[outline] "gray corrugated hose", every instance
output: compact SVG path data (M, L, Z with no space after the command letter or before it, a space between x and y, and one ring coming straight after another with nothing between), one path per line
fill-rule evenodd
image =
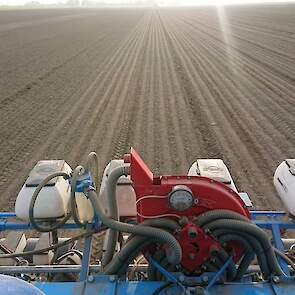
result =
M269 266L272 274L278 275L282 275L283 273L279 265L273 249L271 244L266 233L261 229L255 225L250 223L238 220L230 219L224 219L220 220L217 220L210 223L206 224L205 228L213 231L216 229L225 229L233 231L238 233L243 236L244 234L248 234L258 240L263 248L268 261Z
M93 180L96 187L97 188L99 186L98 181L99 177L98 176L99 171L98 164L98 157L96 153L95 152L91 152L87 157L86 167L85 167L87 170L92 171L91 167L92 169L93 167L93 172L91 172L92 177L93 175Z
M258 257L257 258L263 274L267 279L272 271L268 264L268 262L264 252L265 251L262 247L259 240L254 236L241 231L236 231L224 228L219 228L217 229L212 229L212 233L218 240L222 241L222 237L230 235L234 238L233 239L241 242L246 249L249 248L249 243ZM210 228L210 225L217 221L227 220L227 223L230 223L235 220L252 225L253 225L252 221L248 219L248 218L230 210L218 209L212 211L206 212L201 215L197 217L197 224L203 228ZM250 254L247 258L250 259ZM269 264L273 264L273 261ZM248 244L248 246L244 244Z
M240 236L232 234L223 234L219 239L219 240L222 244L227 242L230 241L236 241L242 245L246 251L246 253L240 263L235 276L235 280L239 281L245 273L247 271L248 267L252 261L255 257L255 253L252 246L250 244L246 239Z
M117 167L111 171L111 172L108 176L106 187L106 191L108 208L108 217L113 219L117 221L119 220L117 202L116 195L116 191L117 183L120 177L125 175L125 176L129 175L130 168L129 165L124 165ZM113 229L109 229L107 235L106 250L103 254L102 259L102 265L105 266L111 261L114 255L118 238L118 232Z
M103 272L103 274L110 275L114 274L118 274L121 267L125 265L127 261L132 260L138 256L139 251L145 246L150 243L155 242L155 241L146 237L140 236L136 236L133 238L125 245L123 247L114 257L108 265L104 267Z
M71 195L70 199L71 207L71 211L73 218L75 222L78 226L83 227L88 223L88 221L84 222L81 222L79 218L79 214L77 208L76 198L76 194L75 189L76 191L76 185L77 179L80 175L84 173L85 169L81 166L77 166L73 171L71 181Z
M30 201L29 210L29 220L32 225L37 231L42 232L46 232L53 231L57 229L67 222L71 216L71 214L67 214L66 216L59 221L56 222L52 224L52 223L46 226L47 225L42 225L36 221L34 214L34 209L35 203L39 194L42 189L50 180L55 178L58 177L64 177L64 179L69 179L70 176L66 173L64 172L57 172L48 176L43 180L39 184L34 192Z
M222 209L218 209L207 212L209 211L202 214L197 217L197 223L199 227L202 227L206 225L206 224L219 219L234 219L249 222L251 222L251 220L250 220L246 217L233 211Z
M271 271L268 264L267 259L265 255L264 250L258 240L254 237L249 234L244 233L242 234L239 232L231 231L227 229L217 229L219 230L215 230L212 232L215 237L219 240L223 238L221 237L228 235L233 235L235 238L233 240L241 241L240 238L241 237L249 243L253 249L257 257L257 259L264 277L268 278L271 272ZM245 244L244 247L246 247Z
M137 236L131 235L128 239L126 243L117 255L115 255L111 262L106 266L103 272L105 274L115 274L124 271L128 266L130 261L132 261L145 246L151 243L156 242L148 237ZM151 219L143 221L140 225L145 226L150 226L158 228L165 230L173 231L180 228L179 224L177 222L170 219L162 218L155 219Z
M148 226L134 225L129 224L120 222L111 218L107 217L102 210L98 201L97 195L94 189L91 189L85 192L92 204L95 212L102 222L105 225L116 232L124 232L146 237L156 240L163 243L166 243L168 247L167 256L169 263L174 264L180 264L182 257L182 250L178 242L173 235L166 231Z

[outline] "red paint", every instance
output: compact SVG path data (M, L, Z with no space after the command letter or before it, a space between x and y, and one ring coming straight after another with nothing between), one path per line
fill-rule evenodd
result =
M201 266L203 262L210 258L212 251L221 249L221 245L211 237L204 232L203 229L199 228L194 224L190 222L175 236L180 243L182 248L183 255L181 263L184 268L190 271L194 271L197 267ZM196 232L196 237L190 237L189 232L190 229Z
M154 177L150 170L132 147L130 155L124 157L125 162L130 163L130 173L137 200L145 196L168 196L174 186L179 185L185 185L191 189L196 202L190 209L181 212L169 207L168 198L150 198L141 200L137 205L137 211L142 215L151 217L166 214L175 214L181 216L186 216L191 221L194 216L197 216L207 211L218 209L225 209L233 211L250 218L250 214L239 195L224 184L205 177L197 176L166 176ZM177 236L183 250L183 257L182 264L187 270L192 270L199 266L204 259L210 257L210 246L219 247L221 246L190 221ZM237 243L230 243L236 261L241 257L242 249ZM195 247L192 243L192 239L188 238L187 231L189 227L194 227L198 233L198 237L194 239ZM192 253L191 256L197 255L195 259L188 258L187 253ZM138 222L142 222L145 218L137 216Z

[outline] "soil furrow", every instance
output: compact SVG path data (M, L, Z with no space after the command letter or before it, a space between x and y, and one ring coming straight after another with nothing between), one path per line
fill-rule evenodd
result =
M295 57L294 53L295 27L294 15L295 5L281 4L216 8L212 7L186 8L88 10L0 11L0 127L0 193L3 197L3 210L11 210L18 191L33 165L41 158L63 158L73 166L82 162L92 149L99 153L100 176L105 165L113 158L121 158L133 145L155 174L186 174L190 164L198 158L223 158L230 169L239 188L249 193L257 207L267 209L276 209L281 207L273 189L272 178L275 167L285 158L295 158Z

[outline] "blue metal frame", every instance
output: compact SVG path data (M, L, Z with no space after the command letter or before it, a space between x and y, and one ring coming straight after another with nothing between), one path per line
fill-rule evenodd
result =
M83 257L79 282L73 282L58 283L48 282L38 282L35 285L46 294L51 295L55 294L88 295L102 295L106 294L110 295L114 294L118 295L129 294L133 295L152 294L163 282L137 281L120 281L117 277L100 275L96 276L89 276L90 257L91 247L91 237L84 239L84 246ZM290 276L290 272L288 266L284 260L279 259L279 262L285 274L286 275L267 282L255 283L247 282L237 283L215 284L222 273L222 270L226 268L226 264L222 268L218 273L205 274L194 279L201 283L207 280L208 284L203 290L203 294L218 295L228 294L263 295L283 295L295 294L295 280ZM275 245L279 250L283 250L283 246L281 238L281 230L290 229L295 229L295 223L285 219L288 213L281 211L250 211L252 220L261 228L266 229L271 231ZM29 223L8 220L17 216L12 212L4 212L0 214L0 231L9 230L28 230L33 228ZM170 281L174 282L173 286L167 290L165 294L183 294L184 290L190 291L189 288L185 288L178 278L164 269L154 261L151 261ZM71 230L79 227L73 222L69 222L61 228ZM96 219L89 227L99 228L100 224ZM231 262L229 259L226 263Z
M156 289L163 285L163 282L137 281L121 281L117 278L113 276L97 276L90 282L56 283L38 283L34 285L40 289L40 290L49 295L57 294L68 295L147 295L152 294ZM214 285L208 290L200 287L198 288L203 290L196 294L196 288L186 288L187 293L184 293L183 289L179 286L172 285L172 288L160 293L161 295L166 294L174 295L193 294L216 295L234 295L238 294L245 295L293 295L295 291L295 281L292 279L283 279L278 283L269 282L257 283L228 283L220 285Z
M92 236L90 236L85 238L84 243L83 255L80 275L80 281L86 281L89 273L90 259L91 248Z
M151 294L166 282L152 281L121 281L115 276L102 276L93 276L91 280L79 282L55 283L39 282L34 285L48 295L62 294L67 295L136 295ZM280 281L276 283L272 281L268 282L254 283L227 283L219 285L215 284L209 287L199 287L203 293L196 293L196 287L185 287L185 293L183 288L174 284L171 288L164 293L163 291L161 294L172 294L176 295L184 294L228 295L232 294L253 295L291 295L295 294L295 280L290 278L280 278Z
M186 290L185 286L179 281L177 277L176 277L171 273L161 266L158 262L151 258L150 257L149 261L153 266L159 270L167 279L169 281L177 285L184 291Z
M265 229L272 230L274 225L277 225L281 229L295 229L295 223L290 220L278 219L280 218L289 216L286 212L282 211L250 211L251 217L255 224L261 228ZM0 231L11 230L26 230L33 229L30 223L24 222L9 221L8 219L11 218L16 217L16 214L13 212L0 212ZM79 228L74 221L69 221L60 228L65 229L75 229ZM94 223L96 228L100 228L100 224L96 219ZM264 217L264 219L257 219L260 217Z
M231 255L228 259L220 269L213 277L209 282L208 286L206 288L207 291L209 291L209 289L213 287L213 286L218 280L226 270L229 265L232 261L232 257Z

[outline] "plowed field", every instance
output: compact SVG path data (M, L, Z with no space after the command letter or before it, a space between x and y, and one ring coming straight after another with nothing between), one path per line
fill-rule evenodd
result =
M12 209L18 191L33 166L40 158L63 158L73 165L80 163L92 149L99 153L101 172L109 159L121 157L133 145L155 173L186 174L190 164L198 158L219 157L224 159L240 189L248 192L258 208L278 209L280 205L272 185L272 176L276 167L284 158L295 158L295 6L286 5L217 8L160 9L88 10L32 10L0 12L0 190L2 211Z

